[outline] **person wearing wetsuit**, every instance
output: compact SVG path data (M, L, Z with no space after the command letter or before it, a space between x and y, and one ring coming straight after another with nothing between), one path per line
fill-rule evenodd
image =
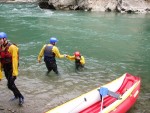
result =
M2 69L4 72L5 76L7 80L7 85L9 89L13 92L14 96L11 100L14 100L19 98L19 105L22 105L24 102L24 98L23 96L18 89L15 84L15 81L18 75L18 70L19 56L18 51L19 53L19 49L16 45L9 42L8 42L7 38L7 34L4 32L0 32L0 79L2 79Z
M51 37L50 40L50 44L45 44L42 48L38 56L38 62L40 63L43 56L44 54L44 61L48 71L47 70L47 74L53 70L57 75L59 74L57 66L55 57L60 58L64 58L64 56L67 56L65 54L63 55L60 54L59 50L56 46L57 41L58 42L57 38L53 37Z
M76 70L78 70L83 69L85 64L85 60L84 56L81 55L79 51L76 51L73 56L67 55L66 57L70 60L75 61L75 66Z

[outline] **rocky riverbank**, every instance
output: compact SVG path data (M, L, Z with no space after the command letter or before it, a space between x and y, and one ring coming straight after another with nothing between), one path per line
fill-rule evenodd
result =
M1 0L4 2L38 2L40 8L46 9L61 10L77 10L90 11L94 11L111 12L129 13L150 13L150 0Z
M59 10L77 10L92 11L96 11L109 12L113 12L130 13L150 13L150 0L64 0L50 0L48 1L42 0L40 1L39 2L39 6L42 8L54 9Z

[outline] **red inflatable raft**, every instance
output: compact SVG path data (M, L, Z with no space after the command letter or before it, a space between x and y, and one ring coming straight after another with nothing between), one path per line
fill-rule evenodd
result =
M131 75L132 74L126 73L117 79L107 84L93 90L74 99L67 102L66 103L55 108L46 112L47 113L126 113L134 104L137 99L140 89L141 80L139 77Z

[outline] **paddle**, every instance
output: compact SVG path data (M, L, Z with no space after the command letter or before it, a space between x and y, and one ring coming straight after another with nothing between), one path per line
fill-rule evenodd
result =
M103 100L105 96L109 95L118 99L118 100L122 99L120 96L120 94L118 94L109 90L107 89L109 88L103 87L102 87L99 89L98 90L100 94L101 100L102 98L101 106L100 113L102 113L103 104Z
M102 87L99 89L98 90L100 94L100 96L102 100L101 104L100 113L102 113L103 105L103 98L108 95L109 90L107 89L109 88Z

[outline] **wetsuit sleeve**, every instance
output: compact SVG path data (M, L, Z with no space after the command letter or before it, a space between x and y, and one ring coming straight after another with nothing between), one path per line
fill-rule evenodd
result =
M52 50L54 54L55 52L55 56L58 58L64 58L64 55L61 55L58 48L55 46L54 45Z
M85 64L85 60L83 56L81 56L80 62L82 65Z
M38 56L38 61L42 61L41 60L44 54L44 50L46 46L47 45L44 45L41 50Z
M19 59L18 52L19 51L18 47L14 46L16 45L11 45L8 50L9 52L12 56L12 63L13 73L12 74L13 76L17 76L18 74L18 59L19 61L18 57Z
M67 59L74 61L75 60L75 56L73 56L67 55L67 57L66 55Z
M3 77L2 72L2 66L0 62L0 81Z

